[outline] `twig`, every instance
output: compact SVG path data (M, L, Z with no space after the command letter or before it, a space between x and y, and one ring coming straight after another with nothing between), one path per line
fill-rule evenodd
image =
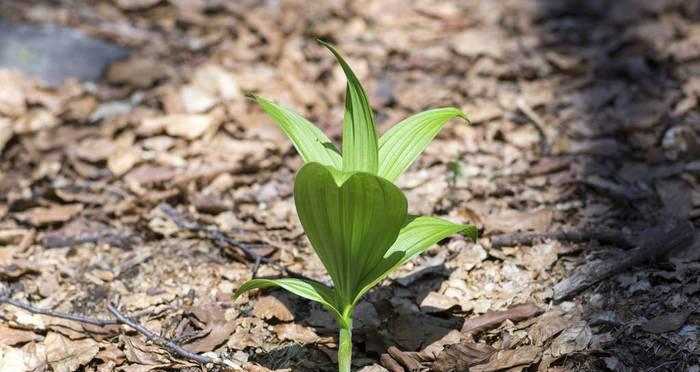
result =
M527 319L540 314L545 311L532 303L526 303L501 311L491 311L479 316L465 320L462 329L463 333L477 334L496 327L506 320L510 320L515 322Z
M142 334L155 343L160 346L168 349L175 353L188 359L196 361L203 364L212 363L216 361L215 359L205 355L196 354L186 350L173 341L158 335L137 322L130 319L123 314L110 302L107 306L108 311L115 316L119 323L126 325L132 328Z
M12 299L5 295L0 296L0 303L5 303L27 311L31 313L39 314L58 318L70 320L82 323L90 324L98 326L103 326L120 324L119 321L112 319L99 319L89 318L77 315L54 311L35 307Z
M180 213L168 204L162 203L159 208L180 228L194 232L201 232L207 234L210 238L237 248L241 250L247 258L255 263L252 269L255 275L261 262L272 266L278 270L284 272L288 275L296 278L309 279L305 276L291 270L287 267L281 264L276 260L256 254L252 249L267 246L262 244L250 244L228 237L219 230L206 228L192 222L186 221Z
M518 98L516 102L516 107L524 114L528 117L533 124L538 133L540 137L540 150L541 154L545 155L549 155L551 151L549 146L548 141L546 134L544 130L544 124L541 118L522 98Z
M493 248L497 248L505 246L528 245L536 241L547 240L557 240L575 242L584 242L592 240L596 240L602 243L606 243L625 248L634 247L635 243L631 237L627 234L619 232L602 230L564 230L552 232L526 232L498 235L491 237L491 244Z
M683 249L691 244L695 234L693 226L688 220L671 222L672 229L667 230L662 226L654 226L639 234L644 237L637 248L629 252L625 252L623 256L617 256L602 262L591 263L580 268L570 277L554 285L554 293L553 300L557 303L572 297L594 284L614 275L625 271L642 263L656 259L672 251Z
M143 326L139 323L129 318L122 313L112 304L108 304L107 308L110 313L114 315L116 319L98 319L85 317L77 315L59 312L37 307L12 299L7 295L0 295L0 304L4 303L27 311L32 313L55 317L98 326L117 325L121 324L126 325L140 333L156 344L184 358L204 364L210 363L224 365L237 369L242 369L239 365L231 360L193 353L186 350L173 341L158 335Z
M422 366L419 362L409 355L403 352L396 347L392 346L388 348L388 352L393 359L401 363L408 371L412 372L416 372L420 370Z
M384 367L391 372L403 372L405 371L403 367L387 353L383 353L380 357L380 361L383 367Z

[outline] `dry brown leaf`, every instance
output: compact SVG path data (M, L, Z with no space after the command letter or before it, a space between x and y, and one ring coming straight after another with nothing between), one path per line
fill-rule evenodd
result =
M687 311L680 311L678 312L671 312L656 316L645 323L642 327L643 330L650 333L662 333L675 331L682 327L686 322L691 313Z
M443 352L438 355L437 359L433 365L432 370L438 372L469 371L469 367L482 363L488 360L497 350L489 345L481 343L472 343L466 342L447 346Z
M566 328L571 323L563 317L563 313L560 311L551 311L542 315L537 319L536 323L529 328L528 331L534 345L540 346Z
M147 345L137 337L129 337L121 334L120 339L124 346L124 352L128 361L135 364L157 368L166 366L170 364L170 359L165 351L159 347L154 345Z
M209 93L195 86L189 85L185 85L180 90L180 97L182 102L182 106L187 113L202 113L207 111L213 107L217 102L215 98Z
M588 325L584 322L580 322L567 329L554 339L548 351L555 357L559 357L584 350L590 342L592 337L592 332Z
M26 109L25 95L20 82L21 77L17 74L4 69L0 69L0 114L13 117L17 117L26 114Z
M46 355L49 363L55 372L71 372L76 370L81 366L86 364L92 360L99 351L99 347L98 343L91 339L75 340L75 341L54 332L49 332L46 337L44 343L46 346Z
M454 298L446 296L437 292L430 292L423 300L420 304L421 310L427 313L437 313L446 311L454 307L459 306L459 301Z
M145 88L149 87L158 80L165 76L167 70L161 61L153 58L140 56L135 56L125 60L116 62L109 66L106 75L107 80L111 83L126 84L139 88ZM135 0L122 0L132 2Z
M191 140L199 137L212 127L217 124L217 120L213 115L203 114L173 114L151 118L147 118L142 121L141 130L147 133L157 133L163 130L168 134L172 136L182 137Z
M274 331L280 340L289 340L305 344L313 343L319 340L319 336L311 329L302 325L294 323L285 323L283 324L279 324L274 326Z
M257 318L266 320L273 319L277 319L281 321L290 321L294 320L294 316L285 303L279 299L273 296L266 296L259 299L256 303L252 313Z
M3 150L8 142L11 140L14 134L13 126L10 118L0 117L0 154L2 154Z
M541 209L537 211L531 211L525 212L509 209L493 210L482 218L485 228L492 232L498 232L507 233L521 231L546 231L551 225L553 217L553 212L549 209Z
M7 324L2 323L0 326L0 344L4 345L13 346L17 344L26 343L32 341L41 340L43 337L31 331L11 327Z
M540 347L530 345L511 350L506 350L498 352L492 356L488 363L473 366L468 370L471 372L494 372L520 366L528 366L536 362L540 359L542 350Z
M33 208L21 213L16 214L16 217L21 220L29 223L35 226L41 226L61 222L66 222L75 216L83 210L83 204L67 204L65 205L57 205L49 207L41 207Z

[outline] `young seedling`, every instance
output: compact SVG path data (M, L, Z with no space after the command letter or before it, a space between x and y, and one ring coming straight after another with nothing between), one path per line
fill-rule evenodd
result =
M416 114L400 122L377 139L373 113L364 90L352 70L335 48L329 44L320 42L335 55L347 78L345 109L342 139L342 154L327 136L309 121L292 111L257 96L251 95L276 122L291 140L306 164L297 172L294 188L294 196L297 212L308 239L332 279L333 289L314 281L293 278L271 279L253 279L242 285L235 294L234 300L243 293L252 289L278 286L307 299L319 302L334 315L340 329L338 362L340 372L350 372L352 347L352 317L354 308L363 295L398 267L446 237L461 232L476 240L477 230L473 225L461 225L433 217L407 215L407 198L393 182L406 170L450 119L457 117L468 120L465 114L455 108L439 108Z

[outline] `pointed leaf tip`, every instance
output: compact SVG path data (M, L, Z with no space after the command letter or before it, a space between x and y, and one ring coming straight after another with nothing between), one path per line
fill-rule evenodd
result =
M459 117L468 121L466 115L459 109L452 107L447 107L428 110L411 116L403 120L391 128L378 141L379 170L377 174L393 182L406 171L409 167L427 147L447 123L454 117Z
M319 40L335 57L342 68L347 80L342 145L343 157L342 155L343 171L361 171L376 175L379 166L378 153L378 143L374 115L366 93L359 80L349 65L335 47L329 43Z

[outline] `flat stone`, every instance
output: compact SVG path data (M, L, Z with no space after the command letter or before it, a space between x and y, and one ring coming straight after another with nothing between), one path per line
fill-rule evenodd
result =
M108 42L93 38L77 30L58 26L42 26L12 23L0 20L0 67L20 70L28 74L39 78L52 85L58 85L68 78L72 77L82 81L92 81L100 79L107 66L114 60L124 58L129 54L127 50Z

